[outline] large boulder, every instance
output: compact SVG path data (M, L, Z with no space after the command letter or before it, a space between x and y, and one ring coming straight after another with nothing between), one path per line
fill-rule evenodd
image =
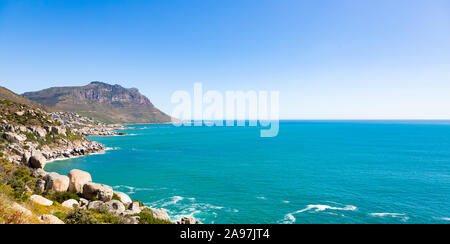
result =
M139 216L132 216L130 217L129 217L126 219L128 224L139 224L140 218Z
M126 194L122 192L114 191L114 195L115 193L120 199L120 201L124 204L128 205L128 204L132 203L132 201L130 197Z
M26 166L30 165L29 164L30 159L31 155L32 154L28 152L24 152L24 154L22 156L21 163L25 165Z
M106 209L106 204L104 202L100 201L92 201L87 205L87 209L94 209L99 210Z
M12 133L6 132L5 131L2 135L3 138L8 141L13 142L22 142L26 140L26 136L17 134L10 132Z
M37 169L33 169L32 172L32 176L36 178L45 179L47 177L48 173L49 172L45 172L43 169L39 168Z
M122 216L126 216L131 215L138 214L142 211L139 205L139 202L135 201L128 205L128 209L122 212L121 214Z
M46 178L47 183L46 184L46 188L47 190L51 190L57 192L65 192L68 190L69 186L69 177L63 175L57 174L59 173L51 172L53 173L49 173Z
M91 182L87 182L83 187L83 193L82 195L89 200L96 199L100 200L104 202L107 202L111 200L113 195L113 191L112 187L105 185Z
M70 171L68 175L69 179L69 191L75 193L81 193L83 192L83 188L86 183L92 182L92 180L91 175L87 172L81 170L75 169L74 169Z
M74 199L71 199L64 201L62 204L63 207L69 208L71 209L75 207L78 207L79 205L78 201Z
M64 224L64 222L55 216L53 215L48 214L44 214L38 218L39 221L46 224Z
M51 206L53 203L53 201L47 199L39 195L32 195L29 199L33 204L37 204L45 206Z
M108 212L118 215L125 211L125 207L121 201L116 200L112 200L108 202L106 202L106 208Z
M37 152L39 153L34 153L29 159L29 165L33 168L38 168L43 169L45 166L47 161L45 157L41 154L43 153Z
M66 136L66 129L63 127L53 126L55 127L51 127L51 132L55 133L56 134L60 134L64 136Z
M195 224L198 222L194 219L196 218L190 217L184 217L178 222L181 224Z
M165 209L159 208L161 209L151 209L152 216L157 219L168 221L170 222L171 220L168 214Z
M39 127L40 128L36 128L35 131L36 135L39 137L45 137L47 133L44 129Z

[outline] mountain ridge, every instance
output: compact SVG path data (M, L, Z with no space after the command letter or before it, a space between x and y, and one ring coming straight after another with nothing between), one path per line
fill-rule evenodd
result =
M11 101L16 103L25 105L29 106L33 108L38 108L44 111L50 112L52 110L51 109L45 106L34 101L28 99L4 87L0 86L0 100L4 100Z
M53 87L33 92L27 92L21 95L35 102L45 105L56 111L75 112L87 117L91 117L100 121L108 123L130 124L137 123L161 123L170 122L171 118L153 105L148 98L141 94L137 88L125 88L118 84L112 85L104 82L94 81L85 86Z

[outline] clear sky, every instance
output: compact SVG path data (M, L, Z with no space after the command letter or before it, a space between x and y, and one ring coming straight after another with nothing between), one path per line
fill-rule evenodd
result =
M95 80L137 88L162 110L169 114L174 106L170 102L170 95L178 89L192 91L194 82L202 82L206 90L280 90L281 119L450 119L450 1L446 0L224 0L95 1L83 0L72 1L0 0L0 84L18 93L42 89L52 86L83 85Z

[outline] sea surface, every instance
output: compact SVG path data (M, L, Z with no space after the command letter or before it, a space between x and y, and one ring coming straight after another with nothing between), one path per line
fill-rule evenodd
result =
M66 174L74 168L90 172L94 181L114 186L115 190L122 191L152 207L167 209L173 221L184 216L193 216L206 223L408 223L450 223L450 122L446 121L281 121L279 136L272 138L259 138L259 127L176 127L172 125L134 125L143 129L122 131L134 135L106 137L89 137L112 148L105 153L49 163L44 170Z

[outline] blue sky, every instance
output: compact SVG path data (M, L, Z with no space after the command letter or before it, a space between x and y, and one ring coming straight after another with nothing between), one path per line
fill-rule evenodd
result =
M317 0L238 0L216 1L205 0L137 1L80 1L0 0L0 84L20 93L54 86L83 85L95 80L139 88L153 103L164 111L170 113L174 105L170 104L170 95L177 90L192 91L194 82L202 82L206 90L280 90L281 119L450 119L450 2L446 0Z

